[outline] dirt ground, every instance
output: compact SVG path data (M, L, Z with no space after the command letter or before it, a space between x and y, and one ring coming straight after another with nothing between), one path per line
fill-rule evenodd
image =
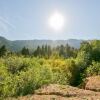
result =
M36 92L32 95L29 95L21 97L14 99L16 98L10 98L6 100L100 100L100 92L98 92L87 90L81 89L74 87L66 85L51 84L50 85L46 85L35 91Z

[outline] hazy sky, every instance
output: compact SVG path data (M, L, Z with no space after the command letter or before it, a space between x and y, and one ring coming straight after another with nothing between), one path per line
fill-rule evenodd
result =
M0 0L0 36L3 36L10 40L27 39L67 39L71 38L78 39L100 39L100 0ZM50 28L48 24L48 20L50 16L56 10L64 16L65 20L65 24L62 30L58 32L59 31L54 31L51 29Z

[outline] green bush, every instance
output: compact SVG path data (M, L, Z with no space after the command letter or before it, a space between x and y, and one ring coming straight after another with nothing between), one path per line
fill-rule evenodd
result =
M93 61L92 64L92 66L91 64L88 68L87 66L86 73L87 76L100 75L100 63L98 62Z
M27 64L27 60L25 63L25 58L19 57L7 57L9 58L5 59L5 64L8 71L9 72L13 74L18 73L20 71L25 69L28 65Z
M50 59L39 58L31 57L25 57L19 56L21 57L15 56L10 56L12 57L4 58L0 59L0 96L2 97L6 97L17 96L30 94L35 92L33 91L45 84L52 84L50 83L57 84L62 84L67 85L67 84L76 86L78 81L79 81L78 78L80 73L79 71L79 67L76 63L77 60L71 58L69 59L64 59L60 58L54 59L56 58ZM98 64L97 64L98 66L100 65ZM87 67L89 68L91 67ZM88 70L90 69L86 69Z

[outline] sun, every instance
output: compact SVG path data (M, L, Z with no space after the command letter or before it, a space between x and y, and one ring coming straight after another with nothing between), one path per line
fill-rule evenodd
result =
M61 30L64 26L64 17L61 13L56 11L57 12L55 12L49 17L49 21L48 22L50 27L53 29L57 31Z

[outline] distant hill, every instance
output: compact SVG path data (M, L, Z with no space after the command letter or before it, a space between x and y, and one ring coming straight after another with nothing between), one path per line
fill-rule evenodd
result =
M0 37L0 48L2 45L6 45L7 48L14 51L18 51L22 49L24 46L30 49L34 49L38 46L47 45L45 44L52 46L50 47L55 47L62 44L65 45L68 43L69 45L75 48L79 48L81 43L83 40L72 39L64 40L19 40L11 41L3 37Z

